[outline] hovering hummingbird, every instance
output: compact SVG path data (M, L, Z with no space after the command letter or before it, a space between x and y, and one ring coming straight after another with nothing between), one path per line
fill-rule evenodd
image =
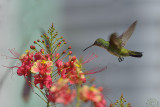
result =
M142 52L138 52L129 50L124 48L124 47L131 36L136 26L137 21L135 21L127 30L118 37L116 33L112 33L110 36L110 37L109 41L105 41L103 38L99 38L91 45L85 49L82 51L84 51L89 48L93 46L98 46L105 49L110 53L118 57L119 62L123 61L124 59L124 57L132 56L133 57L142 57Z

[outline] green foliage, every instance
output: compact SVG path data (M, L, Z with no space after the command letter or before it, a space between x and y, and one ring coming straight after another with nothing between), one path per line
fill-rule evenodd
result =
M120 97L118 101L117 99L116 102L112 104L112 102L109 107L133 107L129 104L131 103L126 103L126 101L124 97L123 98L123 94L122 93Z

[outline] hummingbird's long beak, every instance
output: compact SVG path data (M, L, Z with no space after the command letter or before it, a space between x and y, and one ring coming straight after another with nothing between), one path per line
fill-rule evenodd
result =
M93 44L83 50L84 51L93 46L95 45Z

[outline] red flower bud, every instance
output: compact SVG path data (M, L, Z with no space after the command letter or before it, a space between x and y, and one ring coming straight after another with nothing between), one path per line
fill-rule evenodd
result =
M72 61L75 61L77 59L76 56L73 56L72 59Z
M35 44L38 42L34 41L34 45Z
M99 91L103 91L103 87L99 87L99 89L98 87Z
M67 61L64 65L64 67L68 67L69 65L69 63Z
M30 47L31 49L35 49L35 46L31 45Z
M56 53L55 57L58 58L60 57L60 54L58 53Z
M54 34L53 38L57 37L55 36Z
M46 45L47 48L49 48L49 45Z
M109 107L112 107L113 106L112 102Z
M71 49L71 46L69 46L68 49Z
M73 54L72 53L72 51L69 51L69 55Z
M46 38L49 39L48 35Z
M37 40L37 42L40 42L40 40Z
M71 67L75 66L74 65L74 61L71 61L70 64Z
M42 40L43 43L46 41Z
M41 49L40 52L43 53L44 53L44 49Z
M66 50L64 50L63 53L64 55L66 52Z

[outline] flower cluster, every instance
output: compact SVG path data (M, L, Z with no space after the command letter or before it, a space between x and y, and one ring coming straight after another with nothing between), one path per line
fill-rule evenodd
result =
M48 31L49 36L46 34L41 35L42 40L37 39L39 40L32 42L36 45L30 45L30 50L26 50L26 53L18 57L13 54L15 53L11 53L16 57L13 59L19 59L20 61L20 65L14 67L17 67L17 73L19 76L30 77L30 75L33 79L31 80L26 80L30 86L37 88L42 94L44 96L39 98L41 98L47 103L47 107L51 106L50 103L52 102L53 104L60 103L66 105L67 105L74 101L75 98L78 98L75 101L87 102L90 101L96 106L94 107L106 107L106 102L102 94L102 88L97 88L94 86L89 87L89 86L83 84L87 84L88 79L87 81L86 75L95 73L100 72L106 69L106 67L101 69L97 71L94 69L88 71L84 71L83 66L84 64L88 63L92 60L97 57L94 53L87 59L83 61L81 57L79 60L76 56L71 56L72 52L68 50L72 49L70 45L67 49L60 52L60 48L65 44L67 44L67 43L63 37L57 37L58 33L59 32L55 32L55 29L52 23L51 29L50 27ZM65 57L69 57L68 61L64 62ZM76 85L76 88L71 87ZM79 97L75 97L76 95ZM43 97L45 98L47 99L43 99Z
M77 60L76 56L72 56L74 57L69 57L69 61L65 63L61 60L57 60L56 62L56 66L58 69L58 74L61 75L62 78L68 78L70 83L70 84L85 83L86 81L86 79L83 72L82 73L81 63Z
M101 87L100 87L97 89L94 85L90 87L89 87L85 85L80 89L80 98L84 101L86 102L91 101L94 103L95 107L106 107L106 102L101 92L102 92L103 88Z
M25 76L29 76L30 74L30 70L33 64L33 53L29 51L26 51L26 54L23 54L19 59L21 62L22 64L19 68L18 66L17 74L20 76L24 75Z
M76 94L76 92L74 89L72 92L68 85L67 82L68 84L68 79L65 79L61 78L55 83L57 84L52 84L54 85L50 88L49 93L48 97L47 95L49 101L55 103L64 103L62 104L66 105L73 101L74 98Z

